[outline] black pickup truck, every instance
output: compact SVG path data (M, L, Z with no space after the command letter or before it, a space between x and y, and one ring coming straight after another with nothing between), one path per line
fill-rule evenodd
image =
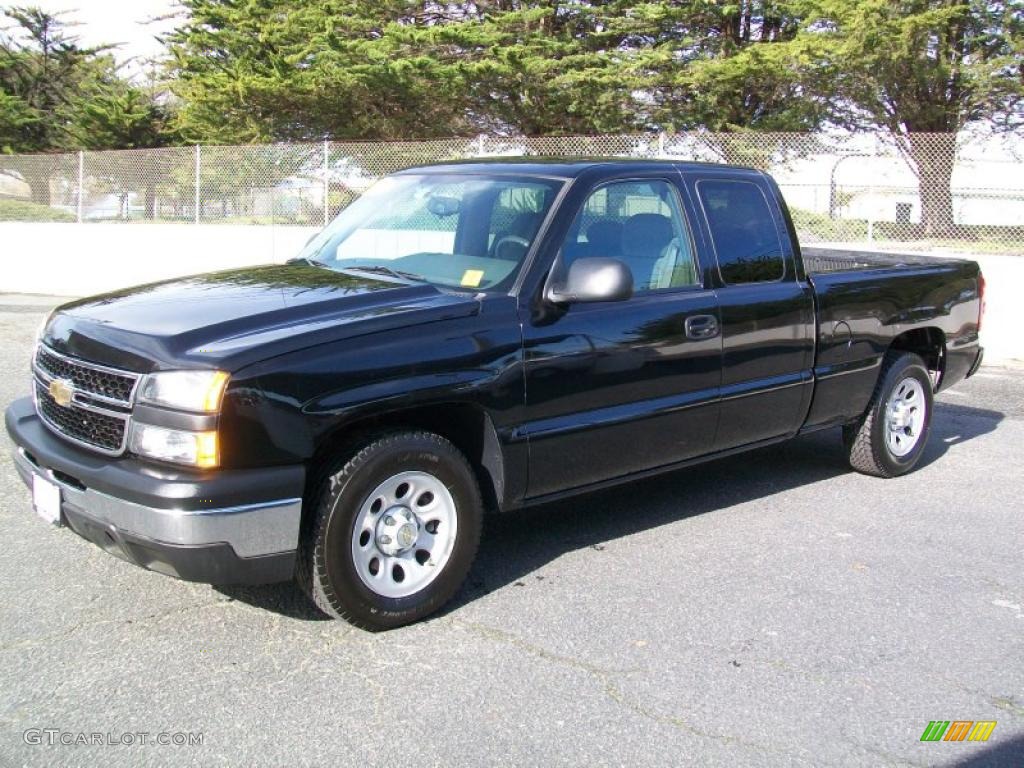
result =
M884 478L912 469L926 444L934 394L968 377L980 366L984 280L974 262L800 250L788 211L774 180L760 171L718 165L637 161L502 160L415 168L384 178L286 264L220 272L134 288L64 305L42 327L32 363L33 396L12 403L5 414L18 470L31 489L36 512L137 565L185 579L215 583L256 583L296 578L322 611L374 630L398 626L435 612L458 590L476 553L484 510L510 510L771 444L816 430L839 426L854 469Z

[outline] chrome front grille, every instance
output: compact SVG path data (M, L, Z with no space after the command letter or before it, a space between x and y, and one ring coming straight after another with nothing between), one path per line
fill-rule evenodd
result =
M63 407L56 403L45 388L37 380L36 385L36 399L37 411L45 423L63 436L93 449L112 454L119 454L123 450L127 427L127 418L110 416L105 414L75 407Z
M75 360L56 353L43 345L39 345L35 360L37 372L42 374L48 379L67 379L74 385L76 390L108 404L118 405L130 408L135 387L140 379L137 375Z
M122 455L127 444L134 394L140 380L140 375L90 363L62 355L41 344L37 349L33 367L36 410L43 422L53 431L70 441L106 455ZM51 382L59 381L70 386L72 393L70 402L65 405L57 402L51 393Z

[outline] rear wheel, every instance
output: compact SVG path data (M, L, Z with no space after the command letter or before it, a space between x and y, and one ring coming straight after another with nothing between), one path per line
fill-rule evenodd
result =
M870 404L864 415L856 422L843 428L843 438L851 466L860 472L880 477L894 477L910 471L921 458L927 442L933 407L932 381L922 359L917 354L893 351L887 354Z
M411 623L438 610L455 594L468 572L478 547L483 506L473 471L464 457L451 443L437 435L423 432L405 432L387 435L368 442L353 457L340 461L323 473L303 532L297 578L321 611L367 629L387 629Z

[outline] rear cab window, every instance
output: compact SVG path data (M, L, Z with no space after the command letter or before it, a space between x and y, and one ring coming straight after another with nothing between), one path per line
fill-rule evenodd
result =
M760 187L751 181L728 179L704 179L697 182L696 189L711 236L723 282L728 285L781 281L786 275L786 261L782 244L768 200Z

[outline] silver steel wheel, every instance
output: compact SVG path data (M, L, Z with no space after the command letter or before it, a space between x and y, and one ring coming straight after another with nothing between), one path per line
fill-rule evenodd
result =
M351 543L353 560L358 576L366 586L378 595L391 598L407 597L424 589L438 577L450 558L457 534L457 513L455 503L449 490L437 477L425 472L412 471L396 474L379 485L364 501L356 519Z
M927 405L924 389L919 379L908 377L899 382L888 399L885 418L886 436L886 444L891 454L899 459L914 450L922 435L927 418Z

